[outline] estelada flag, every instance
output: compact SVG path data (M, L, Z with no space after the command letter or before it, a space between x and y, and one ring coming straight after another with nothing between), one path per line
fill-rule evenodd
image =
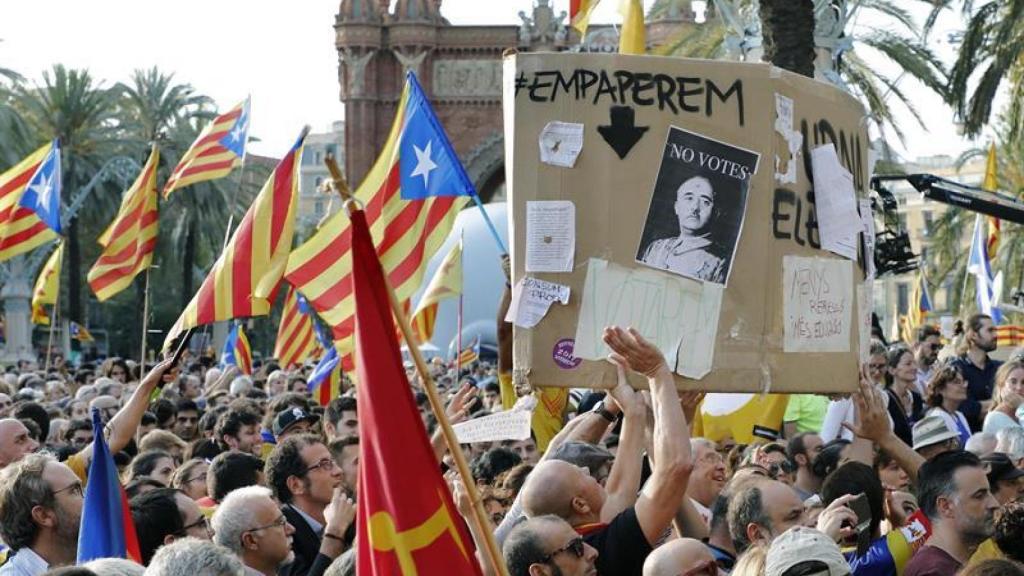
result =
M442 574L448 576L481 575L473 545L442 476L407 380L395 333L383 269L375 251L365 216L360 209L351 214L352 270L355 316L356 369L360 385L357 390L359 408L360 464L357 519L359 532L357 562L361 575Z

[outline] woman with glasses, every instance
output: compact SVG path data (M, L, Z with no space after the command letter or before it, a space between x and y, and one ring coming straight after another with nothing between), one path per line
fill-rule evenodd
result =
M926 416L936 415L943 419L949 428L958 432L961 446L964 446L971 435L971 430L966 418L959 409L960 405L967 399L967 384L960 371L956 365L948 362L936 370L928 384L926 402L930 409L926 412Z
M995 434L1001 429L1021 426L1016 415L1018 409L1024 401L1024 361L1015 358L1001 365L995 376L995 385L992 398L995 408L986 415L983 426L983 432Z
M906 444L913 445L912 432L912 426L922 415L924 404L920 395L915 391L917 374L917 365L910 349L900 344L891 346L887 352L886 357L885 389L888 399L888 412L893 424L893 429L896 435Z
M208 496L207 481L209 463L202 459L194 458L181 465L175 472L172 478L172 486L182 491L191 498L195 500Z

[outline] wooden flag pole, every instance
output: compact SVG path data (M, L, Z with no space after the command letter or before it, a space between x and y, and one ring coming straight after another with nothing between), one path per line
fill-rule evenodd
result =
M421 380L424 389L454 461L462 483L471 500L473 513L471 518L484 538L485 552L496 572L501 576L510 576L494 536L493 528L488 518L481 498L466 460L451 424L448 419L433 379L419 349L419 344L402 307L389 281L385 276L384 280L394 318L402 334ZM328 154L325 162L331 174L336 190L342 196L344 208L349 215L355 200L334 158Z
M48 373L50 368L53 342L54 338L54 331L59 309L61 288L59 275L58 274L56 291L53 308L51 312L51 317L48 338L48 343L45 363L43 372ZM58 265L58 272L62 272L63 264L63 252ZM61 251L62 247L59 245L57 249ZM66 363L69 360L65 358Z

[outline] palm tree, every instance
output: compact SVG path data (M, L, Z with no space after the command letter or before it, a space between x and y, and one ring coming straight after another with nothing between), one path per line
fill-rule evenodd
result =
M936 16L942 8L941 2L934 7L920 26L906 9L889 0L851 0L849 11L860 10L890 21L899 32L878 28L847 28L844 33L852 38L854 49L845 51L838 63L836 72L849 89L865 106L883 135L891 131L902 141L903 135L894 111L888 102L890 94L902 103L918 123L925 125L914 105L912 96L899 87L901 76L910 75L938 94L945 96L947 76L943 65L927 47L927 39ZM717 12L723 15L731 9L741 17L759 16L765 50L764 59L776 65L804 75L813 75L813 68L807 64L814 59L814 2L810 0L761 0L759 5L751 0L716 0ZM724 18L716 18L700 26L684 28L664 45L654 51L659 54L689 57L718 58L726 56L729 38L738 32L729 28ZM888 77L863 60L862 51L872 51L897 64L902 73L898 78ZM650 11L652 15L664 9L665 5L676 0L658 0Z
M1009 81L1010 97L1005 120L1011 139L1021 135L1024 119L1024 85L1021 81L1024 42L1024 0L991 0L975 10L973 0L964 0L963 11L969 18L957 59L952 67L949 84L948 100L956 107L968 137L978 135L990 119L993 101L1004 82ZM968 86L978 71L982 71L972 90Z
M10 90L9 105L18 115L26 128L25 141L18 143L26 152L55 137L61 140L65 200L87 182L111 155L118 143L119 122L115 116L117 89L104 87L85 70L70 70L59 64L42 73L42 83L17 83ZM80 322L84 320L82 290L85 280L82 270L83 256L80 241L80 221L114 204L116 199L107 194L97 193L70 222L67 230L69 282L68 317Z

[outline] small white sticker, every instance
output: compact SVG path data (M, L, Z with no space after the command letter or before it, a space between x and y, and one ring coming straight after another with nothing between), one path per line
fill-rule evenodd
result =
M583 143L584 125L580 123L572 123L553 121L547 124L542 130L539 137L539 144L541 161L550 165L568 168L573 168L576 160L582 149Z

